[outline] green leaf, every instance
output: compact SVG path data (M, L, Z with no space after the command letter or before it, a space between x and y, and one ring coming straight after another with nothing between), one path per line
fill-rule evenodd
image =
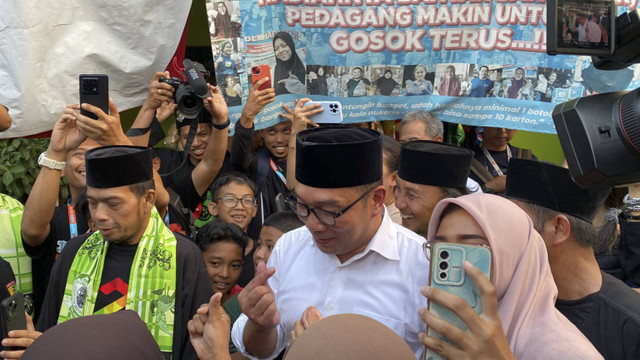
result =
M13 182L14 178L12 172L8 171L4 173L2 177L2 182L7 186L8 186Z
M23 165L19 164L12 166L10 170L13 174L22 174L26 173L26 169Z
M14 148L18 148L20 145L20 141L17 137L15 140L14 138L11 144Z

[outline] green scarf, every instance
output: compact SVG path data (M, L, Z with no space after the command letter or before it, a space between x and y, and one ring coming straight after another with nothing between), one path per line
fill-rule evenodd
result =
M126 308L137 312L144 322L163 352L172 352L176 289L176 238L163 222L155 208L153 208L148 225L138 245L131 269L126 300ZM70 319L94 314L94 308L100 285L105 258L109 244L98 231L87 238L76 254L69 272L58 322L58 324ZM102 309L100 313L108 313L120 310L121 305L107 309Z
M21 233L21 222L23 211L23 205L18 201L5 194L0 194L0 230L0 256L11 265L16 278L16 291L19 291L26 295L30 295L33 291L32 277L31 258L27 256L22 244ZM32 303L27 304L29 311L32 307Z

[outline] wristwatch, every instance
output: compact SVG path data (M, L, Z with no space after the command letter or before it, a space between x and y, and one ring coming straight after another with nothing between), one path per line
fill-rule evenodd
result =
M55 160L50 159L46 157L46 152L42 152L44 153L41 153L38 159L38 165L42 167L43 166L53 170L63 170L66 165L65 161L60 162Z

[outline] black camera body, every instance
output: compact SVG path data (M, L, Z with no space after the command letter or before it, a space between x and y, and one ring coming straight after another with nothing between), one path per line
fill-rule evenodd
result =
M158 79L159 81L171 85L174 89L174 100L177 105L179 110L186 119L194 119L205 108L202 99L212 96L208 89L206 81L203 75L206 71L201 64L185 59L183 63L185 67L184 74L186 82L176 77Z
M557 105L554 109L552 116L573 180L584 189L596 184L621 185L640 182L640 88L632 91L622 91L603 93L579 98ZM616 28L610 28L609 48L603 53L598 53L591 49L567 46L554 49L555 53L568 53L576 55L592 55L592 63L599 70L616 70L625 68L640 61L640 17L637 9L618 16L611 24ZM548 22L548 41L560 44L561 38L557 36L568 28L557 17ZM555 0L548 3L548 13L558 14L574 5L574 0ZM613 16L615 7L614 0L589 0L581 3L583 7L594 9L597 5L610 10Z

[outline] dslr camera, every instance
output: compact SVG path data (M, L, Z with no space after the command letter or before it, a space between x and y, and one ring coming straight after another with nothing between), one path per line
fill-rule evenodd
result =
M598 184L615 185L624 185L640 181L640 88L630 91L621 91L597 94L579 98L557 105L551 113L573 180L584 189ZM615 0L553 0L547 3L549 18L547 32L547 41L550 46L548 54L592 55L592 64L599 70L620 70L640 61L640 17L637 9L626 12L616 17ZM588 26L593 27L598 23L603 26L598 38L586 37Z
M205 77L208 73L202 64L185 59L183 63L185 69L183 74L184 80L176 77L158 79L159 81L171 85L174 89L174 100L177 105L180 112L187 119L194 119L204 108L203 99L211 96L206 83Z

